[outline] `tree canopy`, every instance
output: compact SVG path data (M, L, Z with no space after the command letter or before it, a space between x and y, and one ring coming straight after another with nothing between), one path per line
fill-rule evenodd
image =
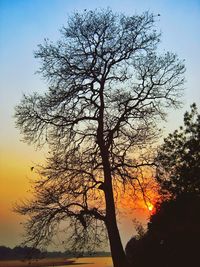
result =
M109 238L114 267L125 267L125 256L117 226L115 204L117 195L121 184L126 192L126 187L139 182L139 172L141 167L149 164L140 153L156 136L156 129L157 121L165 116L166 108L178 106L183 82L184 65L175 54L168 52L162 55L157 54L157 46L160 40L160 35L155 28L155 22L156 16L147 12L140 15L127 16L122 14L116 14L109 9L74 13L69 19L66 27L61 29L61 39L55 44L46 39L34 55L41 60L41 67L39 71L49 84L49 90L43 95L36 93L24 96L21 102L16 108L16 122L26 142L41 145L45 143L49 145L50 151L46 166L40 169L41 178L35 183L35 190L34 199L19 206L16 210L22 214L29 214L30 218L26 225L28 234L27 239L30 243L39 244L50 241L58 226L61 221L67 221L66 239L78 249L89 244L92 249L101 242L104 236L102 230L105 226Z
M184 116L184 125L164 139L164 144L160 148L156 159L157 167L157 180L161 187L161 192L165 194L170 194L173 198L181 194L189 193L200 194L200 115L198 112L196 104L191 104L191 112L186 112Z

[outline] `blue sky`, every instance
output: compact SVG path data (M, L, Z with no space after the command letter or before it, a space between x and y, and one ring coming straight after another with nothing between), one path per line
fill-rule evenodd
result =
M186 69L186 77L185 92L183 98L183 107L180 111L170 112L167 123L165 124L166 132L176 129L182 122L183 114L192 102L196 102L200 106L200 89L199 85L200 65L200 0L120 0L28 0L0 0L0 77L1 81L0 86L0 117L1 121L0 138L0 180L5 182L1 190L5 190L12 184L19 183L18 176L24 184L27 174L26 168L34 161L43 157L40 151L35 152L33 148L26 145L20 142L21 137L15 128L13 116L15 107L22 97L22 93L30 93L34 91L43 92L47 86L40 76L34 74L39 69L39 62L33 58L33 51L37 49L37 45L43 42L44 38L48 38L55 41L59 38L59 29L66 24L67 18L72 12L78 10L110 7L117 12L122 12L130 15L148 10L156 14L162 14L157 20L157 27L162 31L162 41L159 49L177 53L181 59L185 59ZM15 244L18 237L17 228L14 221L10 226L6 219L1 223L2 217L0 213L0 237L3 232L3 237L0 241L9 245ZM24 168L15 176L10 177L9 169L15 170L13 167L13 161L23 164ZM8 205L8 212L5 216L9 216L11 203L19 197L19 193L13 191L12 195L4 206ZM126 241L127 236L131 236L132 233L126 231L124 239ZM7 164L5 157L5 153L10 160ZM2 229L7 222L7 230ZM8 170L6 175L5 164ZM0 197L0 202L5 200ZM5 181L7 178L7 185Z
M5 117L12 114L13 108L19 100L22 92L31 92L35 90L43 90L46 86L39 76L33 74L39 68L39 62L34 59L33 53L39 43L42 43L44 38L47 37L52 40L57 40L59 37L59 28L66 23L68 15L75 10L91 9L110 6L115 12L124 12L130 14L139 13L148 10L162 15L158 19L157 25L163 34L161 46L163 49L175 52L182 58L186 59L186 63L187 71L186 76L187 82L184 103L187 108L191 102L199 100L198 75L199 70L200 22L200 1L195 0L185 1L178 0L174 1L170 0L154 1L140 0L142 1L126 0L122 1L114 0L101 1L95 0L29 0L0 0L0 57L1 61L0 65L1 81L1 110ZM5 100L9 99L9 103Z

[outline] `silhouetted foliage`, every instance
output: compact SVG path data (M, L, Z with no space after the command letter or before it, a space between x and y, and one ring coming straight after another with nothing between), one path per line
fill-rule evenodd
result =
M8 259L12 257L11 255L12 251L12 249L4 246L0 246L0 258L1 260Z
M174 197L184 193L189 193L200 194L200 116L198 113L196 104L192 104L190 112L186 112L184 116L184 126L174 132L164 139L164 144L160 148L156 160L157 166L157 180L160 185L162 194L169 194Z
M18 246L17 246L12 249L8 247L4 246L0 246L0 260L27 259L32 259L51 258L58 258L65 257L69 258L76 257L103 257L110 256L110 252L102 251L95 252L91 253L84 253L83 255L82 251L74 253L73 251L68 250L63 252L59 251L50 251L52 252L46 251L42 251L38 249L25 246L24 247Z
M49 89L43 96L37 93L24 97L16 109L17 125L20 129L26 142L40 145L46 143L50 148L50 154L46 166L40 169L41 179L35 183L35 194L33 200L18 207L17 212L31 216L26 225L27 235L27 242L36 245L49 242L57 230L60 221L66 221L65 237L68 245L78 250L82 248L93 250L104 240L105 227L109 238L114 267L125 267L125 255L121 242L116 219L115 202L120 186L126 187L140 183L138 173L143 166L152 165L142 156L138 156L157 136L156 128L157 120L165 115L165 108L178 106L181 87L183 83L184 66L174 54L168 52L163 55L157 55L156 51L160 38L154 27L156 17L148 12L141 15L129 16L114 14L110 9L98 11L86 11L82 13L76 13L69 18L67 27L62 27L62 39L55 44L46 40L34 55L41 60L41 67L40 72L49 84Z
M187 193L173 199L163 202L158 209L157 213L151 216L147 231L142 238L139 239L133 238L129 241L126 247L126 253L130 262L130 266L137 267L142 267L151 266L157 267L161 266L179 267L198 266L199 262L199 251L200 229L199 227L200 223L200 196Z
M157 167L157 180L160 184L162 193L167 197L162 203L158 203L156 209L156 213L150 217L150 221L146 233L138 239L135 237L130 240L126 247L127 256L132 266L138 267L153 266L163 266L179 267L197 266L194 264L199 263L200 217L200 126L200 116L197 111L197 107L194 103L191 107L191 112L186 112L184 116L184 127L180 127L180 129L171 134L164 140L164 144L159 148L158 155L156 159Z
M12 249L8 247L2 246L0 246L0 260L15 259L26 259L35 258L39 258L42 256L42 252L38 249L37 248L33 248L25 246L24 247L18 246L17 246Z

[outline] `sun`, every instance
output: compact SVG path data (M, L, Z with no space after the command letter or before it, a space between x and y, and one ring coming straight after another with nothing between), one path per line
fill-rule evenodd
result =
M147 206L148 210L151 211L153 210L154 206L152 203L148 203Z

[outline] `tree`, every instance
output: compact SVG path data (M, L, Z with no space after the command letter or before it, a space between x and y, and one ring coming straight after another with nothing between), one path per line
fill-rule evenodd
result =
M16 108L17 127L20 128L26 142L41 145L45 143L49 145L50 151L46 166L40 169L41 179L35 183L35 199L18 206L17 211L22 214L29 214L30 218L26 225L29 243L39 244L49 241L56 230L60 222L67 220L69 228L66 235L70 233L69 241L78 248L85 247L87 243L97 245L103 240L102 227L106 228L110 244L114 267L121 267L126 266L126 260L117 225L115 201L121 184L126 192L126 186L139 182L137 170L143 166L151 164L138 156L140 151L144 149L156 136L156 120L165 116L165 107L176 107L180 103L177 101L183 81L184 66L174 54L168 52L163 55L157 55L156 51L160 36L156 31L154 27L156 16L147 12L141 15L128 16L115 14L110 9L97 11L86 11L82 13L76 13L69 18L67 27L62 27L62 39L55 44L47 40L39 48L35 56L41 60L40 72L49 84L48 92L43 95L36 93L28 96L24 96L21 102Z
M169 194L173 197L176 197L182 194L189 193L200 194L200 116L198 112L196 104L192 104L190 112L186 112L184 116L184 126L177 130L172 134L171 134L164 140L164 144L160 148L156 159L157 169L157 180L161 188L161 192L165 195Z
M196 104L191 104L191 112L186 112L184 116L184 127L180 127L180 129L171 134L165 139L164 144L160 146L156 159L157 171L157 180L164 196L164 202L157 202L156 213L151 216L148 224L147 231L138 237L133 237L128 243L126 247L126 254L131 266L140 267L149 265L152 266L176 266L194 266L199 259L198 252L198 247L200 235L199 225L200 221L200 175L200 115L198 114ZM147 257L141 257L144 253Z
M199 259L199 245L200 231L199 227L200 221L200 196L195 194L187 193L179 196L175 199L169 199L160 204L156 213L151 216L146 233L141 237L139 239L133 238L127 243L126 250L127 257L130 263L130 266L138 267L153 266L157 267L162 266L169 266L173 267L180 266L195 266Z

